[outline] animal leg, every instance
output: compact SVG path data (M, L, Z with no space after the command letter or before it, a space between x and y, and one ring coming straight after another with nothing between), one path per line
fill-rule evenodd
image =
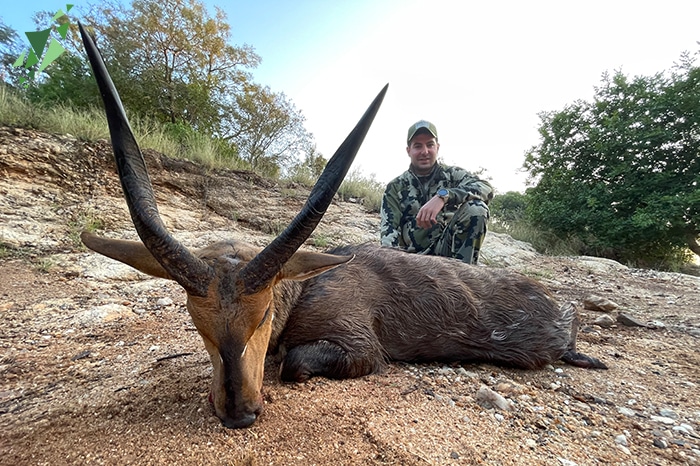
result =
M338 379L359 377L374 372L380 368L370 357L361 358L357 356L361 351L351 355L338 345L326 340L320 340L315 342L294 347L287 352L280 368L280 379L287 382L300 382L308 380L310 377L318 375Z
M608 369L607 365L598 359L581 353L577 352L576 347L577 336L580 324L580 318L577 311L572 322L571 339L567 350L561 358L561 360L568 364L578 367L600 369Z

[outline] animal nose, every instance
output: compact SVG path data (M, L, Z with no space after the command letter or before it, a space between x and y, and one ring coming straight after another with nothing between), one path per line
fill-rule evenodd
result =
M239 417L235 418L226 417L225 419L222 419L222 422L225 427L235 429L246 428L252 425L256 420L259 413L255 412L247 413Z

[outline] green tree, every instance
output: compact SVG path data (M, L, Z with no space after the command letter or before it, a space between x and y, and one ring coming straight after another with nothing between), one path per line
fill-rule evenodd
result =
M130 8L115 4L102 3L94 8L91 21L105 44L98 44L107 52L110 68L125 105L130 111L154 118L172 125L186 124L198 131L229 142L234 152L259 172L274 176L297 160L312 138L303 126L304 117L283 94L273 92L267 87L254 83L248 70L258 65L261 59L250 46L236 47L229 45L230 27L226 22L226 15L218 8L214 17L209 16L203 4L197 0L133 0Z
M289 180L301 183L309 187L313 186L327 164L327 159L318 151L315 144L310 144L305 151L304 158L296 163L292 164L287 171L287 177Z
M526 214L527 200L526 195L515 191L510 191L503 194L499 194L490 202L489 207L490 212L493 218L505 223L513 223L518 222L524 219Z
M134 0L129 7L118 4L102 3L94 8L88 23L93 26L102 42L98 44L105 52L115 83L119 89L126 107L137 113L171 123L185 122L201 131L212 134L221 133L222 120L231 96L238 92L252 78L247 70L258 65L260 58L250 46L236 47L229 44L231 33L224 14L218 7L213 17L209 15L203 3L196 0Z
M229 137L237 143L240 156L254 167L272 175L277 175L280 168L289 168L308 152L308 148L312 143L312 137L303 126L304 116L283 93L274 93L267 87L252 83L245 87L244 92L236 94L234 104L230 107L231 117ZM277 167L277 171L269 171L273 167Z
M258 65L260 58L249 45L238 47L229 45L231 35L225 14L219 9L211 17L200 0L133 0L130 5L109 1L93 5L82 21L95 36L126 109L130 113L165 123L177 133L213 137L217 147L224 148L225 157L240 157L258 172L275 176L301 159L313 142L313 136L306 131L302 114L284 94L271 91L268 87L254 83L248 70ZM71 33L67 45L68 52L52 65L52 72L31 86L27 93L33 101L69 103L77 107L88 106L98 101L97 89L86 65L76 24L72 24Z
M663 266L673 262L686 247L699 255L700 215L700 68L694 66L692 57L685 54L673 72L629 78L617 71L613 76L605 74L592 102L579 100L558 112L541 113L541 142L527 152L524 165L537 185L528 189L528 212L533 223L562 236L576 235L585 245L584 253L597 254L642 265Z
M12 65L19 55L17 44L17 31L5 25L0 18L0 82L7 82L11 80Z
M53 104L58 103L70 105L76 108L85 108L100 105L101 101L98 89L94 80L91 75L88 63L82 56L68 52L61 55L57 60L52 63L47 77L42 76L40 82L30 84L27 90L27 95L31 101L46 104Z
M13 66L20 54L22 50L20 43L19 37L16 31L3 23L0 17L0 82L4 82L13 85L17 84L17 80L20 75L21 70Z

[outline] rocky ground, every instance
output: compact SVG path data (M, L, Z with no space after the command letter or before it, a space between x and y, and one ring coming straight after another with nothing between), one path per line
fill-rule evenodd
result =
M249 430L224 429L206 401L211 373L208 357L184 307L184 293L175 283L149 278L82 248L76 236L87 226L98 226L104 235L135 239L112 165L109 145L0 126L0 464L225 464L229 465L350 464L450 464L643 465L700 464L700 355L700 277L635 269L611 261L585 257L545 257L505 235L490 234L483 258L490 267L511 267L546 283L561 300L576 300L583 308L579 349L608 363L608 371L590 371L557 364L538 371L523 371L483 364L392 364L387 372L354 380L339 381L316 378L301 384L281 384L271 363L266 370L265 413ZM309 191L301 187L278 185L244 172L208 172L194 165L146 153L163 220L179 239L192 248L229 235L264 246L298 210ZM355 203L336 202L305 247L316 248L377 238L378 217Z

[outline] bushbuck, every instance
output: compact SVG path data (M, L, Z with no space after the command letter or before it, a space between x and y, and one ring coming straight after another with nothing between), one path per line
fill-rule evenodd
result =
M576 352L577 313L572 303L559 307L544 285L521 275L501 269L471 266L455 260L406 253L369 244L342 247L327 253L298 250L320 221L354 159L387 90L386 85L329 162L311 192L306 204L286 229L263 250L234 240L219 242L197 251L190 251L171 235L161 220L143 158L99 50L81 25L80 32L105 105L117 168L124 193L140 242L102 238L85 231L80 238L88 248L154 276L176 281L187 291L187 308L209 354L214 369L210 397L216 414L227 428L250 427L262 411L262 383L266 355L274 352L283 355L279 374L284 381L302 381L316 375L334 378L357 377L379 371L390 361L482 361L534 369L559 359L584 367L606 367L600 361Z

